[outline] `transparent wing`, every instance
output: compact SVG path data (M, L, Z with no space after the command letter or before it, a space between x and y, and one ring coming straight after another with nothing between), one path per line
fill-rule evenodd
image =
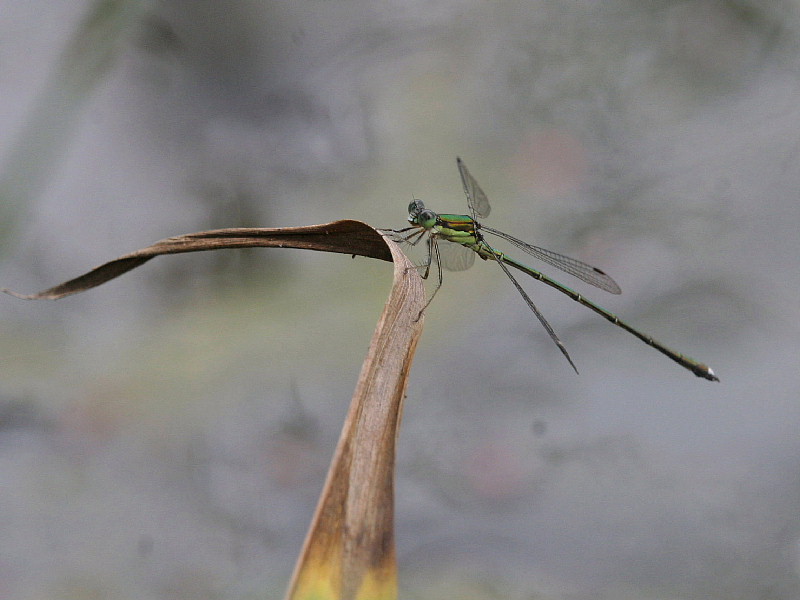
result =
M489 216L491 209L489 201L486 195L472 176L467 169L463 161L457 157L457 164L462 181L468 205L472 213L473 218L485 218Z
M565 346L559 338L549 323L532 301L528 295L511 273L498 254L492 251L492 257L502 269L517 289L529 307L546 330L552 340L558 347L577 375L578 371Z
M482 225L481 231L487 232L506 240L518 248L542 261L578 278L587 283L614 294L621 294L621 288L611 277L601 270L583 262L524 242L505 233Z
M428 240L431 235L428 231L414 227L401 230L382 230L382 232L402 247L405 253L411 257L413 262L421 264L417 266L425 266L436 262L438 257L441 266L450 271L461 271L469 269L474 263L476 252L462 245L439 238L440 243L436 244L439 252L433 253L430 244L418 244L423 240ZM420 258L421 251L425 253L424 258Z
M439 244L439 253L441 260L441 265L446 269L452 271L461 271L469 269L474 263L476 254L474 251L460 244L443 240Z

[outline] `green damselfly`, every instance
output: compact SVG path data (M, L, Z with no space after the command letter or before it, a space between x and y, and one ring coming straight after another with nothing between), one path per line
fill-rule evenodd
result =
M442 265L451 270L464 270L473 265L476 255L485 260L493 260L501 267L577 374L577 369L564 345L548 322L509 270L510 266L552 287L630 333L698 376L713 381L720 381L712 369L704 364L669 348L649 335L638 330L577 292L544 274L512 258L488 244L483 233L494 235L509 242L524 252L581 280L613 294L620 294L621 290L615 281L602 270L575 259L532 245L480 223L477 219L488 217L491 209L487 196L469 172L460 157L457 163L471 215L438 214L426 208L421 200L414 200L408 205L410 226L405 229L384 231L399 241L414 245L424 238L427 242L427 259L419 268L424 268L423 279L429 276L432 263L437 262L438 283L426 305L426 309L442 284ZM449 244L439 246L440 240Z

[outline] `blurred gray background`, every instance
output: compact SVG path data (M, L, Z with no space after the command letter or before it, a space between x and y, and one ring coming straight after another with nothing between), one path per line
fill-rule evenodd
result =
M468 272L450 273L430 310L413 370L399 443L396 523L403 599L800 599L800 326L800 203L800 4L795 0L408 2L325 1L1 1L0 13L0 286L33 293L163 237L216 227L305 225L352 217L379 227L403 227L412 196L443 213L466 210L454 158L460 154L493 202L492 227L607 269L625 290L618 298L578 283L575 288L660 340L713 366L722 383L705 382L574 302L537 282L521 280L568 347L581 373L575 375L498 267L480 261ZM15 600L62 598L169 599L281 598L302 542L371 334L391 285L391 264L346 256L288 250L252 250L162 257L104 287L54 303L0 298L0 597Z

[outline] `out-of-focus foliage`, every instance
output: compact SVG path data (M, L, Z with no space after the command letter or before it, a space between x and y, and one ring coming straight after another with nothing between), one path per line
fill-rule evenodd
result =
M169 235L222 227L307 225L351 217L382 227L403 227L412 196L439 212L465 209L454 157L464 157L494 204L488 225L604 268L624 289L618 298L574 286L635 325L713 365L723 383L707 386L596 316L532 281L525 287L564 341L582 374L574 376L498 269L481 262L465 273L445 273L444 286L428 310L398 440L397 539L401 591L408 598L796 598L798 594L798 340L800 137L797 66L800 8L795 0L666 2L658 0L370 3L361 1L254 2L207 0L134 3L1 0L0 5L0 182L3 240L0 287L39 290ZM370 335L391 283L388 266L360 258L263 249L160 259L91 293L47 304L0 301L0 598L224 598L281 597L303 539Z

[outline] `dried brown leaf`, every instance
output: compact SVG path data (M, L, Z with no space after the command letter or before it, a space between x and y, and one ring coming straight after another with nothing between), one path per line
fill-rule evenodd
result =
M78 277L37 293L26 295L6 289L0 290L21 299L57 299L96 287L131 270L160 255L223 249L263 247L297 248L357 255L391 261L392 255L383 237L373 228L361 222L352 220L343 220L325 224L301 227L279 228L231 228L198 232L169 238L108 262Z
M396 244L366 224L356 221L345 220L321 225L291 228L242 228L207 231L169 238L106 263L78 277L38 293L25 295L7 290L2 291L23 299L56 299L91 289L141 265L158 255L232 248L265 247L290 247L365 256L394 262L394 276L392 290L372 339L318 506L298 561L287 595L288 600L394 600L397 596L397 573L393 526L395 446L410 366L422 328L421 311L425 304L424 287L417 271Z
M389 242L395 264L393 288L371 342L317 509L287 594L287 600L331 599L362 600L391 600L397 597L397 573L393 527L393 482L396 438L399 428L408 375L422 327L420 314L425 302L424 288L416 270L397 246Z

